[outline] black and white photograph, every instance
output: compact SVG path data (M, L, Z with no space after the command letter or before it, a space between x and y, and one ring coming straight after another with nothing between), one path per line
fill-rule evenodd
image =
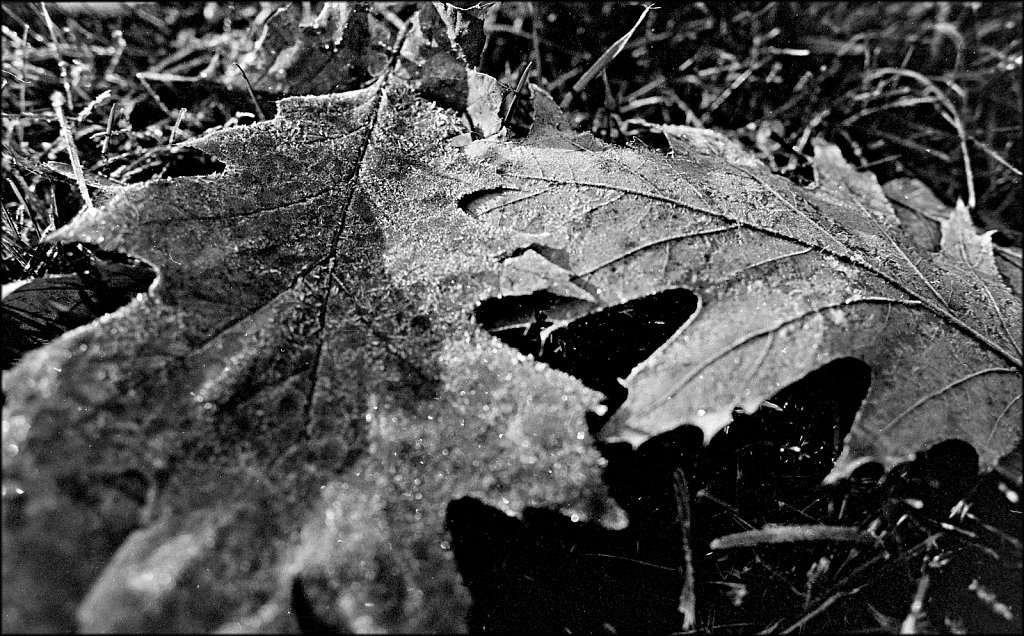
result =
M1024 240L1024 6L1019 2L3 2L2 7L2 252L0 322L2 385L2 633L391 634L1019 634L1022 630L1022 244Z

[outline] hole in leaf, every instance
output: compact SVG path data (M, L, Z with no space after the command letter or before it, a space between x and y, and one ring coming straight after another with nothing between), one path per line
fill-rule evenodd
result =
M585 311L593 305L580 299L561 297L544 291L529 295L486 299L476 309L476 319L487 330L509 345L579 379L586 385L611 397L624 396L624 389L619 382L663 344L684 324L697 309L700 300L694 293L685 289L669 289L591 313Z
M478 218L506 201L507 194L513 192L517 192L517 190L507 188L500 187L496 188L488 188L475 191L462 196L458 202L458 207L474 218Z
M566 250L555 248L538 243L530 243L529 245L518 247L503 254L496 258L497 262L502 262L522 256L530 251L535 252L545 259L556 265L565 269L570 269L570 256Z
M840 358L811 371L802 378L779 391L753 414L737 416L728 433L751 444L785 444L790 453L775 453L781 462L808 463L820 466L815 471L822 479L831 470L833 462L842 450L843 444L870 386L871 370L869 365L856 358Z
M779 522L778 515L790 508L804 509L819 496L814 491L832 469L870 386L871 370L869 365L855 358L841 358L821 366L778 392L751 414L736 413L725 435L720 435L711 441L707 457L719 457L707 462L708 474L699 478L711 484L710 489L718 499L732 502L745 512L750 523Z

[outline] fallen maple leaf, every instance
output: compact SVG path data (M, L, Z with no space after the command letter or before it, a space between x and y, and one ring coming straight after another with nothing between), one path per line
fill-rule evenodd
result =
M648 153L619 153L603 162L620 168L588 173L580 163L558 165L532 157L504 170L542 187L572 181L606 202L588 211L588 225L572 237L588 257L573 268L578 278L604 291L633 294L668 286L683 286L700 294L703 305L685 330L628 377L629 397L608 429L635 443L685 422L697 423L710 435L730 422L735 407L751 413L773 392L831 360L852 356L871 366L871 388L846 446L848 460L866 456L891 464L936 441L959 436L977 447L984 466L991 466L1017 441L1020 409L1020 346L1021 304L994 272L990 237L969 235L960 224L944 228L943 250L933 257L917 251L900 236L897 219L873 177L824 156L839 150L820 144L816 157L820 184L814 195L772 175L736 145L717 134L681 127L664 127L677 156L667 160ZM616 234L611 228L624 222L637 228ZM624 216L621 210L642 205L643 213Z
M287 629L292 578L323 579L340 592L348 624L358 629L461 630L468 600L443 539L444 510L451 499L467 494L512 512L540 503L586 512L588 501L603 499L596 452L584 442L586 409L596 408L598 396L567 376L526 360L472 323L472 310L480 298L497 295L501 266L491 258L511 233L471 219L454 203L495 176L444 141L459 132L452 117L384 80L371 88L339 95L281 100L277 119L207 136L194 145L228 164L224 174L129 186L101 211L86 212L55 237L92 242L138 255L156 267L160 277L149 295L34 352L3 379L9 397L4 413L5 485L24 490L22 512L5 530L4 585L6 625L68 629L86 589L92 591L77 610L78 625L85 629ZM95 504L109 494L106 478L131 469L163 483L149 525L129 537L100 578L95 579L138 512L131 506ZM60 584L45 573L60 571Z
M596 452L585 443L584 415L600 397L577 381L525 357L473 323L474 312L487 298L554 296L556 307L588 307L564 319L591 322L608 309L659 294L700 301L679 303L673 337L625 378L629 393L603 433L637 442L692 421L710 435L730 422L734 408L752 411L765 399L827 362L855 357L872 367L871 387L848 443L848 453L895 461L935 440L965 436L989 465L1016 440L1020 406L1020 305L986 264L985 240L951 226L935 259L905 247L876 187L839 169L823 176L817 196L787 185L725 139L697 131L667 128L676 156L609 147L570 132L550 98L536 90L536 123L522 143L483 138L460 150L445 141L461 132L451 114L421 101L389 74L369 88L337 95L284 99L273 121L218 132L191 143L227 164L224 174L128 187L101 209L81 215L55 238L102 243L152 262L160 276L148 296L27 356L3 381L8 391L4 433L5 483L24 490L20 513L5 523L4 625L69 628L75 614L82 630L277 630L294 628L288 609L299 577L313 610L336 613L356 631L462 630L467 602L441 528L449 501L468 495L513 513L534 505L561 507L583 517L607 505ZM150 476L161 492L152 506L122 498L110 479L127 471ZM580 331L567 330L557 341L581 343Z

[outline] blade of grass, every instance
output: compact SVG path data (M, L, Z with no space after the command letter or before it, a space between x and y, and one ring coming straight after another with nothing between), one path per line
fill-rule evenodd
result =
M56 27L51 18L47 9L45 1L39 5L52 41L52 48L56 57L60 71L61 79L65 94L67 104L69 109L73 109L73 98L69 78L70 76L67 63L63 58L60 51Z
M915 81L922 85L927 93L931 93L943 108L937 109L944 120L956 130L959 139L965 173L964 177L967 194L967 205L969 209L974 210L977 204L975 191L973 170L967 145L967 134L958 110L952 103L947 95L928 77L916 71L900 68L882 68L874 71L867 76L865 81L871 81L891 75L906 77ZM962 88L950 82L950 89L962 95Z
M998 163L1018 177L1024 176L1021 170L1015 167L999 154L983 142L979 140L972 135L968 135L968 139L978 146L990 156Z
M724 101L749 79L751 75L768 61L761 61L747 68L734 79L715 99L706 110L706 113L712 113L719 108Z
M150 96L151 96L160 109L169 117L174 117L174 115L160 98L147 80L147 76L146 72L136 73L136 77Z
M538 76L543 76L542 65L542 59L540 50L539 33L539 23L537 7L535 2L528 2L527 4L531 19L532 61L536 66Z
M91 114L94 109L102 104L111 97L112 92L109 88L98 95L85 106L82 110L75 118L76 124L82 124L87 117Z
M114 117L118 104L115 103L111 105L110 111L108 117L106 129L102 144L101 153L104 157L108 153L113 124Z
M924 603L930 582L930 575L926 571L920 578L908 613L901 625L900 630L900 634L914 634L918 633L918 623L924 616Z
M111 81L117 78L115 71L127 47L127 42L121 30L115 30L112 34L116 44L115 51L107 65L106 71L103 76L107 81Z
M608 48L572 87L572 92L577 93L589 84L598 75L609 66L609 65L623 50L630 39L641 25L652 8L657 8L652 5L647 5L639 18L631 29Z
M26 75L27 63L28 39L29 28L27 23L24 28L20 44L20 61L21 83L19 87L19 113L25 113L27 110L26 99L27 79ZM19 145L24 144L24 125L18 125L17 129Z
M93 203L87 187L84 175L72 132L63 109L64 104L62 95L58 92L54 92L51 98L51 102L54 110L58 118L63 135L68 146L68 151L78 188L81 195L85 203L87 209L94 208Z
M873 535L853 527L820 525L788 525L784 526L767 526L761 529L735 533L716 538L711 542L709 549L715 551L769 544L790 543L800 543L814 541L825 541L837 543L845 543L878 544L878 539Z
M676 513L676 524L680 532L680 545L682 550L683 562L681 567L682 583L677 610L682 618L682 631L693 631L697 619L696 605L694 565L690 542L692 514L691 499L688 481L683 470L677 467L673 472L673 485L677 508Z
M176 119L174 126L173 126L169 136L167 145L172 146L174 142L175 137L180 127L181 122L186 110L185 108L181 108Z
M852 596L860 592L867 585L863 585L850 590L840 591L835 593L823 602L802 617L796 622L779 632L781 634L786 634L791 633L800 629L807 623L815 618L826 610L836 602L848 596Z

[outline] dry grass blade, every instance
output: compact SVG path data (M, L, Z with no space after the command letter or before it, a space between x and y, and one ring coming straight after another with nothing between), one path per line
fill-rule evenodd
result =
M70 81L69 79L70 75L67 62L64 60L59 48L58 31L48 11L45 3L40 3L40 9L51 38L53 52L57 60L60 71L62 83L65 93L65 97L69 108L73 108L73 99Z
M648 5L634 25L627 33L609 47L591 66L577 82L572 87L572 92L577 93L585 87L598 75L607 68L612 61L623 51L629 41L644 21L651 9L656 7Z
M52 102L52 106L58 118L62 132L68 147L68 151L75 177L80 193L87 208L90 209L94 207L91 197L88 190L72 132L63 109L64 101L63 96L58 92L54 92L51 98Z
M694 562L690 542L692 514L691 499L688 482L685 473L678 466L673 472L673 484L677 508L676 518L679 525L684 568L682 586L679 598L678 611L682 618L682 629L687 632L693 629L697 621L694 567Z
M182 119L186 111L186 108L180 108L178 116L168 138L168 146L172 146L174 143L176 134L178 133Z
M799 543L813 541L827 541L839 543L852 543L875 544L879 542L874 535L856 528L844 526L812 525L788 525L784 526L767 526L761 529L741 532L727 535L714 539L710 545L710 550L724 550L769 544L792 543Z
M980 148L997 162L1017 177L1024 177L1024 173L1010 163L998 153L985 143L977 139L973 136L969 134L968 139Z
M27 80L26 76L27 62L27 53L29 49L28 40L29 27L26 23L19 44L20 51L19 58L20 83L19 88L19 113L27 113L26 98ZM17 132L19 144L24 144L24 128L21 126L17 126Z
M965 173L965 185L967 192L967 202L968 208L973 210L977 203L974 184L974 177L967 145L967 134L958 110L943 91L930 79L921 73L907 69L895 68L881 68L869 74L866 78L868 82L891 75L901 77L906 77L915 81L922 85L927 93L931 93L935 99L943 108L939 111L942 118L955 129L959 138ZM950 88L958 92L963 91L953 83Z
M93 111L94 109L103 104L111 98L112 94L112 90L108 89L102 92L89 102L75 118L76 124L82 124Z
M863 585L851 590L837 592L823 602L796 622L778 633L785 634L791 633L800 629L810 621L823 613L836 602L846 597L852 596L859 593L865 586Z
M111 106L108 116L105 133L102 140L101 153L104 157L108 154L110 140L113 128L113 123L115 112L117 108L116 104Z
M918 581L918 585L910 608L907 615L901 625L900 634L914 634L919 633L918 626L924 615L924 606L927 593L930 583L930 577L929 573L925 572Z

